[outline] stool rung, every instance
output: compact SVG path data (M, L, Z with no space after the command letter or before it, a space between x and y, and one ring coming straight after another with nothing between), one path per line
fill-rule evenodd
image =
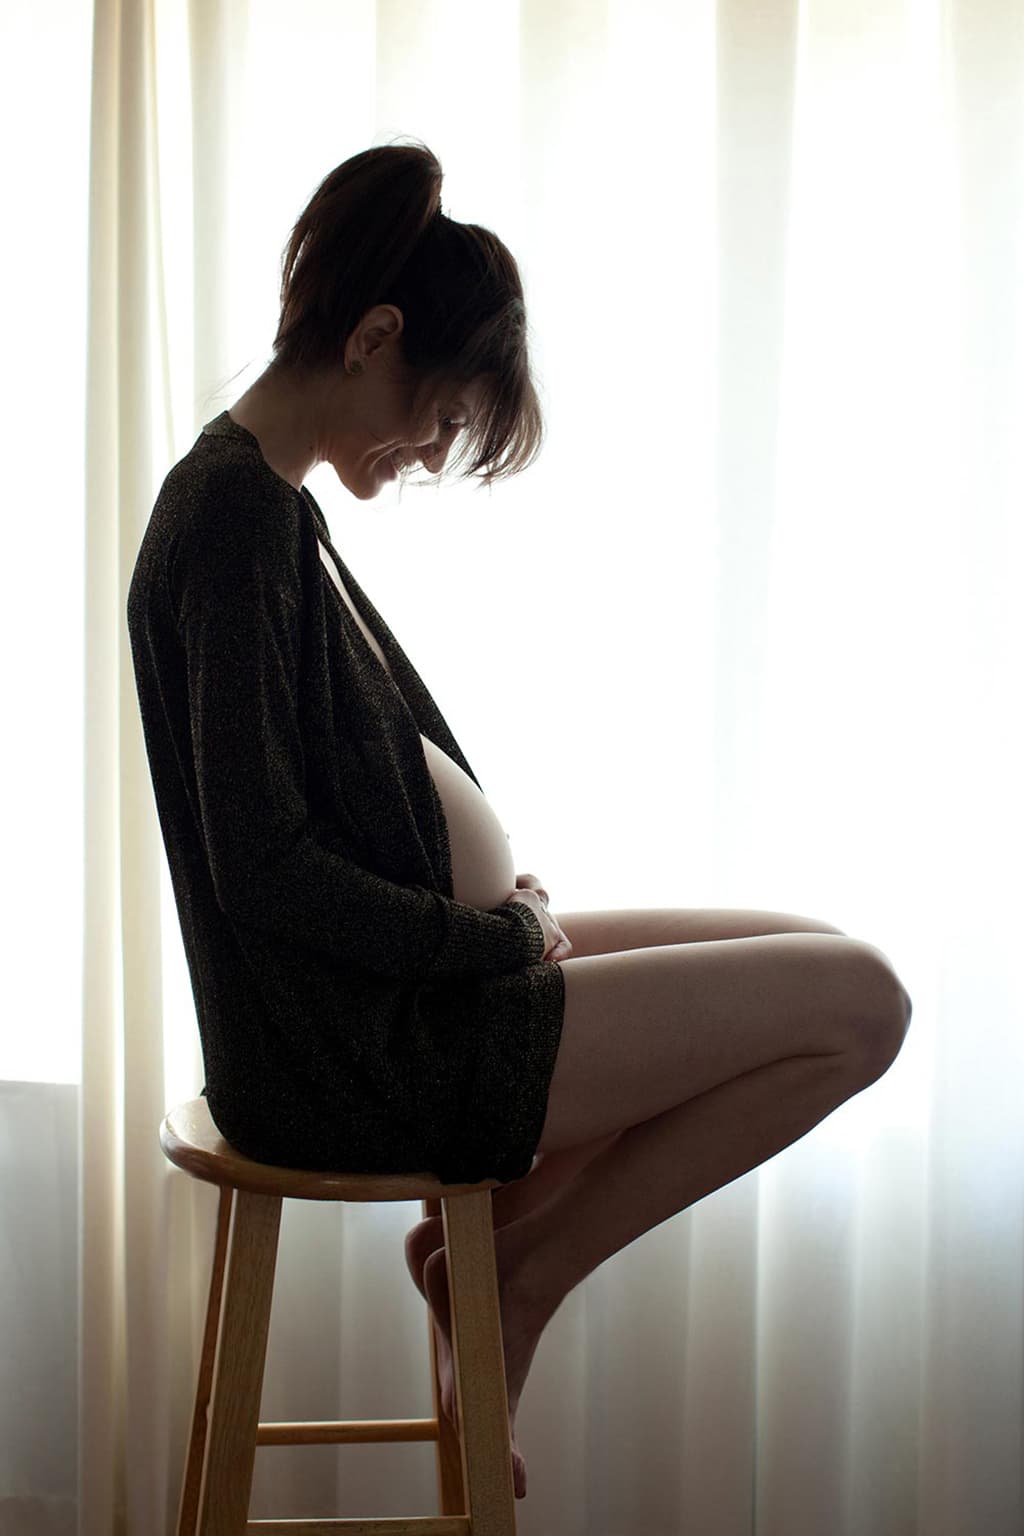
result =
M437 1418L401 1420L281 1422L260 1422L257 1427L256 1446L313 1444L410 1442L437 1441L439 1437Z
M245 1528L246 1536L320 1536L328 1536L335 1532L347 1533L347 1536L469 1536L470 1524L468 1515L432 1517L400 1517L389 1519L349 1519L248 1521Z

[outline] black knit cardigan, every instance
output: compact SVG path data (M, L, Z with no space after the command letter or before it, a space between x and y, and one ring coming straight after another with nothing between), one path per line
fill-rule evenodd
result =
M445 1182L516 1179L528 1173L541 1130L563 1021L564 979L559 964L543 961L544 931L527 905L509 902L488 913L454 900L448 830L420 740L420 731L479 783L435 702L385 623L333 548L323 513L307 488L297 491L267 465L256 438L224 412L204 427L190 450L167 474L148 520L128 592L127 621L146 750L196 1007L211 1116L227 1140L253 1159L289 1166L368 1172L430 1171ZM321 562L318 539L328 550L355 605L387 659L393 678L376 657Z

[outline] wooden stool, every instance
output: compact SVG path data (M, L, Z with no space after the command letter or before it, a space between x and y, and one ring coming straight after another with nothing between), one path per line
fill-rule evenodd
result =
M349 1536L516 1536L506 1385L497 1287L491 1193L500 1181L445 1186L429 1173L366 1175L284 1168L251 1161L225 1141L213 1122L205 1096L180 1104L161 1122L160 1145L169 1160L192 1176L221 1186L217 1232L193 1418L179 1510L177 1536L321 1536L341 1530ZM442 1214L448 1257L452 1344L459 1429L453 1428L441 1410L434 1328L429 1325L434 1414L430 1419L261 1424L259 1414L276 1263L282 1198L296 1199L371 1202L423 1199L425 1215ZM441 1517L249 1521L248 1512L256 1446L435 1440Z

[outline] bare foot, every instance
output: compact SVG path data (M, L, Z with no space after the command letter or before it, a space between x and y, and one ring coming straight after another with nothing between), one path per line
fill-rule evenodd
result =
M423 1277L423 1273L427 1260L431 1253L444 1246L443 1218L439 1215L426 1218L410 1229L405 1238L405 1253L407 1266L414 1282L421 1295L426 1299Z
M412 1229L406 1239L406 1259L413 1279L430 1306L434 1321L442 1411L452 1424L456 1423L455 1389L451 1347L450 1309L443 1242L443 1222L441 1217L429 1217ZM526 1495L526 1464L515 1438L515 1420L518 1404L539 1339L549 1315L529 1305L503 1282L502 1250L503 1242L500 1231L495 1231L495 1244L508 1402L514 1491L517 1499Z

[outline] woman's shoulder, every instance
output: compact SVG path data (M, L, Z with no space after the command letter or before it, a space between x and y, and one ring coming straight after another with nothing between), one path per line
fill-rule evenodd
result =
M163 546L171 593L181 597L187 588L222 579L225 585L241 583L250 588L267 583L300 588L304 540L316 538L312 517L304 499L270 472L262 473L250 454L238 450L232 440L200 436L192 448L168 471L153 509L150 528Z
M295 541L307 510L305 499L277 476L236 437L209 435L205 428L187 453L167 472L155 505L184 532L202 537L223 535L228 527L250 538Z

